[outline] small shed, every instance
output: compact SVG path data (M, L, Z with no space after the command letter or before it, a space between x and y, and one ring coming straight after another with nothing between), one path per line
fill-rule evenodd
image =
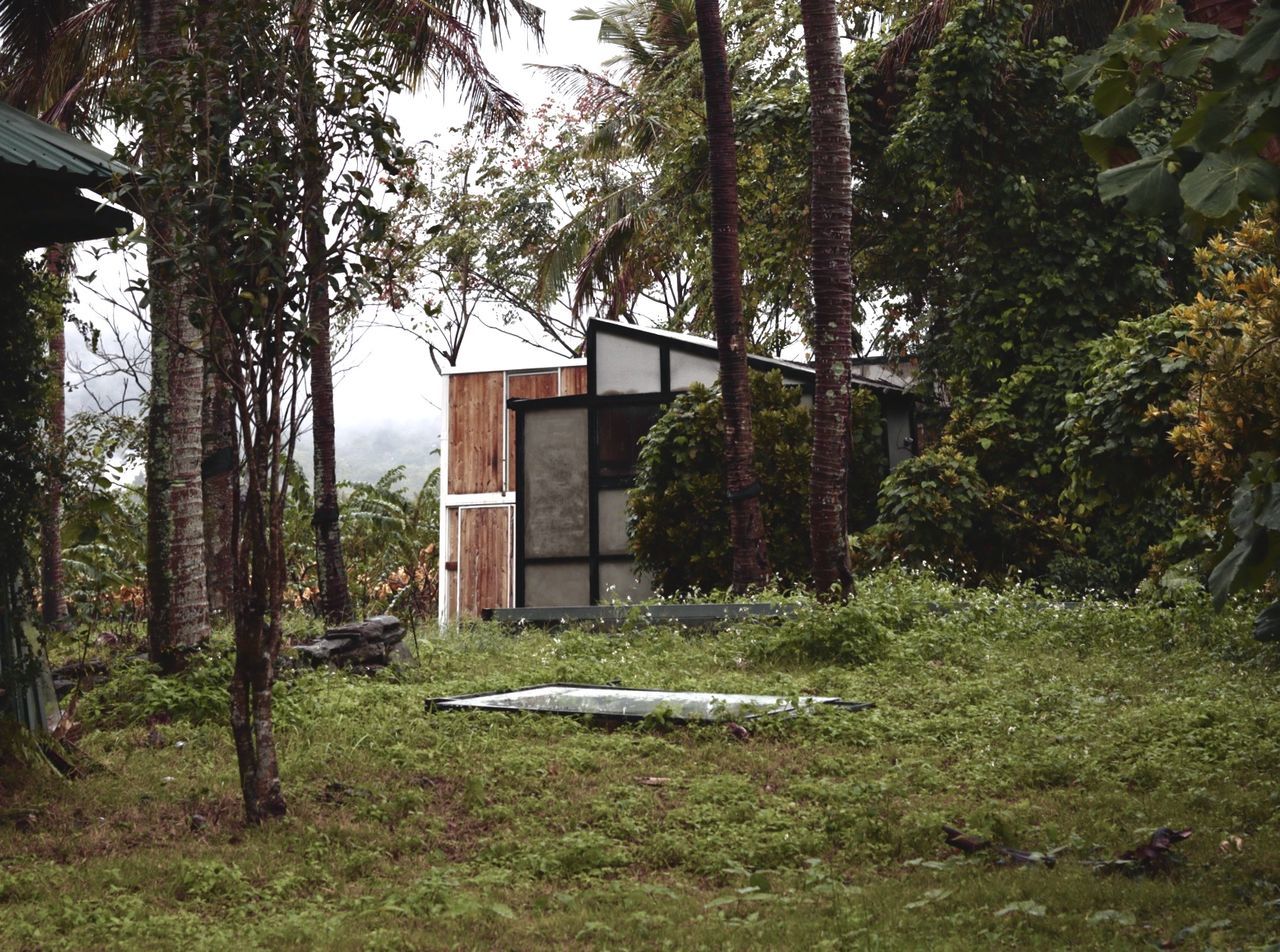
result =
M702 338L595 319L588 324L583 360L529 369L447 375L441 503L441 621L446 622L495 608L580 606L651 595L651 585L635 567L626 534L626 496L633 483L639 442L673 398L696 382L711 385L719 375L716 343ZM910 382L882 361L860 361L854 371L855 384L874 390L880 397L890 466L915 453L914 401L907 391ZM753 369L779 371L787 383L802 388L810 400L815 376L810 366L752 355Z
M0 235L0 254L17 255L51 244L109 237L133 227L131 214L83 193L82 189L101 189L129 170L95 147L0 102L0 220L5 225ZM25 634L16 590L18 566L0 564L0 716L15 718L32 730L40 730L57 716L57 705L50 683Z

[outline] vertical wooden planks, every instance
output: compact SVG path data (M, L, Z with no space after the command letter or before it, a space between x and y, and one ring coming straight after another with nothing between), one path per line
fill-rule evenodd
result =
M510 597L513 507L509 506L463 508L460 513L458 562L459 580L458 616L478 616L485 608L510 607Z
M445 571L439 596L447 601L447 619L454 620L458 617L457 592L459 548L459 510L455 507L448 507L447 512L447 560L444 564Z
M588 379L586 366L561 367L560 374L560 395L564 396L584 394L587 392L587 385Z
M449 459L446 490L450 494L503 492L502 454L503 450L504 371L483 373L458 374L449 377Z

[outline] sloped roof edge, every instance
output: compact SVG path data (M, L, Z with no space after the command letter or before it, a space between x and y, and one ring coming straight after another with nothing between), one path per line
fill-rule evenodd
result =
M0 103L0 171L6 178L16 171L35 176L47 176L79 187L100 188L117 176L128 174L131 170L100 149L57 128L6 104Z

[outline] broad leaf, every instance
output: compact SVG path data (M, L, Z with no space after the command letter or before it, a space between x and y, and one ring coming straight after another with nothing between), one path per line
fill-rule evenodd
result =
M1243 539L1253 530L1255 523L1255 514L1257 499L1256 494L1259 490L1247 479L1239 484L1233 495L1232 507L1229 514L1228 525L1237 539Z
M1134 100L1134 93L1130 75L1126 73L1106 80L1099 84L1093 95L1092 100L1095 107L1102 116L1109 116Z
M1211 153L1193 170L1182 179L1180 190L1182 197L1190 208L1209 219L1221 219L1240 209L1249 199L1268 200L1280 191L1280 170L1256 155L1239 150L1223 153Z
M1205 58L1208 51L1207 44L1194 42L1191 38L1186 38L1171 49L1169 58L1164 65L1162 72L1166 77L1184 79L1193 76Z
M1273 482L1264 485L1259 491L1268 491L1269 495L1265 503L1258 507L1254 519L1256 524L1272 531L1280 532L1280 483Z
M1269 552L1269 540L1265 530L1255 528L1236 543L1229 553L1215 566L1207 582L1216 607L1221 608L1231 594L1241 589L1261 584L1269 573L1267 564L1274 561L1275 552Z
M1271 62L1280 61L1280 7L1270 5L1262 8L1260 14L1246 33L1235 56L1235 62L1243 72L1251 74L1260 74Z
M1107 139L1116 139L1128 133L1141 119L1148 106L1162 94L1164 87L1160 84L1155 84L1143 90L1140 94L1087 129L1084 135Z
M1156 214L1179 207L1178 181L1166 166L1171 156L1167 153L1160 153L1102 173L1098 177L1099 194L1103 200L1124 199L1129 210L1141 214Z
M1280 641L1280 600L1273 603L1261 612L1255 620L1253 632L1255 638L1260 641Z
M1097 52L1078 55L1071 63L1064 72L1063 83L1068 90L1073 91L1093 79L1109 58Z

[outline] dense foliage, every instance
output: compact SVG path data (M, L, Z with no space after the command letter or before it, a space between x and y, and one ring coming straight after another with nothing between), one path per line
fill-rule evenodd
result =
M953 410L944 434L983 497L976 510L1009 515L994 521L965 514L942 550L917 556L943 562L961 548L970 562L1000 574L1009 567L1042 574L1057 554L1107 553L1102 539L1095 548L1090 536L1140 508L1135 501L1094 520L1085 512L1072 514L1084 538L1073 541L1062 522L1059 498L1072 479L1058 428L1069 413L1067 394L1081 391L1091 361L1086 345L1129 319L1165 308L1185 287L1190 254L1176 240L1176 223L1130 219L1098 197L1093 167L1079 146L1079 130L1091 121L1092 107L1084 97L1064 91L1060 79L1072 52L1063 38L1029 42L1023 37L1027 9L1012 3L966 5L955 9L933 46L900 65L886 65L881 48L871 44L855 53L851 91L856 155L861 158L857 204L863 211L857 268L865 297L884 296L882 338L919 351L926 378L946 389ZM1166 528L1126 524L1119 534L1141 549L1154 542ZM905 540L916 525L909 520L883 530ZM1135 566L1128 566L1123 582L1136 581Z
M652 576L656 587L667 592L726 589L732 579L728 500L725 493L724 425L720 391L695 383L688 392L677 397L642 440L634 488L629 497L629 532L638 565ZM752 418L763 519L773 572L785 586L804 580L809 570L808 511L808 479L813 420L798 388L786 386L778 372L751 374Z
M729 585L728 503L724 493L723 426L718 390L696 385L678 397L642 440L634 490L629 497L629 532L638 563L653 575L656 585L665 592L722 590ZM755 430L763 512L773 572L784 587L802 584L809 575L808 486L813 417L798 388L786 386L777 371L766 374L752 372L753 426ZM876 518L876 488L888 470L879 399L873 391L855 388L852 399L852 460L848 492L849 528L863 528ZM696 535L689 532L691 524L700 527Z
M48 327L45 299L52 293L44 276L35 270L20 252L0 248L0 360L0 586L12 585L24 565L26 539L32 527L41 460L35 450L40 444L41 409L46 385L43 360Z

